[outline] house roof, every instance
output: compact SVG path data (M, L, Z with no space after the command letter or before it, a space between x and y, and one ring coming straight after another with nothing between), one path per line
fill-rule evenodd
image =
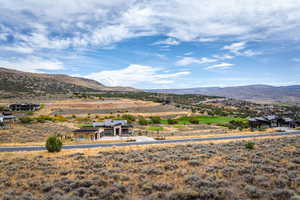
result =
M108 126L112 127L110 126L116 126L120 125L124 126L127 125L127 120L107 120L103 122L94 122L93 125L95 127L101 127L105 126L104 127Z
M6 119L13 119L17 117L13 115L4 115L3 117L4 121Z
M274 120L279 118L275 115L269 115L264 117L265 118L268 120Z
M294 120L290 118L281 118L286 122L293 122Z
M94 132L98 131L98 128L92 127L80 127L82 128L72 131L77 133L90 132Z

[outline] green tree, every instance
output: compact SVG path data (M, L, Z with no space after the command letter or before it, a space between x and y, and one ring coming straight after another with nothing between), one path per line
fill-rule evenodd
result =
M140 118L138 122L140 125L148 125L148 121L146 119L142 118Z
M61 140L57 137L55 136L52 136L48 137L48 138L46 142L46 148L48 151L49 152L59 152L62 148L63 145Z
M152 123L155 124L160 124L161 122L161 118L158 116L154 116L150 117Z

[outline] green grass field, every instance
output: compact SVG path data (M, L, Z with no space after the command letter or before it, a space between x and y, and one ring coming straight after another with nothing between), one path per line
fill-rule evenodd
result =
M190 121L191 119L195 119L199 120L199 123L202 124L212 124L223 123L227 123L233 120L238 121L242 121L246 119L233 117L217 116L194 116L192 117L182 117L178 119L177 118L178 124L191 124ZM161 120L161 123L164 124L168 124L168 121L166 120Z
M157 126L150 126L146 128L147 130L154 131L163 131L164 130L163 127Z
M179 125L174 125L173 128L180 129L186 128L184 127L186 126Z

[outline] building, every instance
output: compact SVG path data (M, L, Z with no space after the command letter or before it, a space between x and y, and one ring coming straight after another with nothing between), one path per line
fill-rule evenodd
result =
M15 122L16 116L15 116L8 112L2 112L4 113L0 113L0 128L3 129L10 128L10 125Z
M34 111L39 109L42 107L38 104L11 104L10 106L9 104L9 109L12 111Z
M104 136L128 136L132 134L133 132L132 127L133 129L132 125L128 124L126 120L107 120L103 122L95 122L90 126L85 126L73 131L73 135L76 140L97 140Z
M248 119L250 128L254 129L257 128L267 128L282 127L286 127L295 128L297 125L296 121L290 118L284 117L279 117L275 115L266 115L268 116L250 118Z

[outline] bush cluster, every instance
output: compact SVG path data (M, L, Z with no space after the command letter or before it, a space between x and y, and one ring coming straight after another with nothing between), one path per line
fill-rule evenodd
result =
M55 136L51 136L47 139L46 144L46 148L48 151L49 152L59 152L62 148L63 145L61 140L57 137Z

